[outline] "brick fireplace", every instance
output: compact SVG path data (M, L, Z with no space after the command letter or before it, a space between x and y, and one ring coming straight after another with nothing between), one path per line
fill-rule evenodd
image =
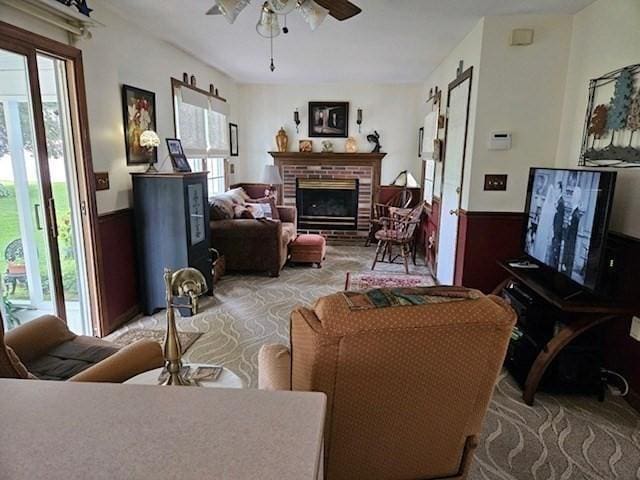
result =
M298 206L298 233L321 233L330 243L363 243L367 236L373 201L380 185L380 175L381 163L384 153L331 153L271 152L275 165L279 167L284 184L278 193L280 203L286 206ZM351 211L351 201L356 204ZM305 207L305 198L309 199ZM316 190L311 193L306 190Z

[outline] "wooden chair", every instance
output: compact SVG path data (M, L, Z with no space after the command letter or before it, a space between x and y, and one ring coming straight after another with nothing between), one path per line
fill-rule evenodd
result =
M389 210L391 207L402 208L408 208L414 198L412 192L407 189L402 189L396 193L385 203L373 203L372 219L370 220L369 231L365 246L369 246L375 239L375 233L381 229L380 219L389 217Z
M384 262L385 255L388 255L387 263L394 263L396 258L402 257L406 273L409 274L408 261L411 254L411 250L414 240L415 231L421 221L421 216L423 209L422 203L405 214L394 213L392 210L389 217L382 217L380 220L381 229L375 233L375 237L378 243L374 260L371 269L374 270L377 262ZM393 257L393 247L398 245L400 253Z

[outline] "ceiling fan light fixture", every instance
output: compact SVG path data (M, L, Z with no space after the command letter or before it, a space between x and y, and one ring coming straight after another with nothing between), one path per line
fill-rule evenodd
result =
M329 10L321 6L312 0L298 0L298 8L303 18L309 25L312 31L315 31L318 26L323 22L329 13Z
M268 2L264 2L258 23L256 25L256 30L259 35L265 38L274 38L280 34L280 28L277 15L270 7Z
M250 2L250 0L215 0L216 5L221 14L225 17L230 24L233 24L239 14Z
M272 11L278 15L286 15L295 9L297 5L297 0L268 0L269 5Z

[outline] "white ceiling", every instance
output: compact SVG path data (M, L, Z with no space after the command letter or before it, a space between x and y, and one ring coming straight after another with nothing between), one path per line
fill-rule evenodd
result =
M274 38L275 73L269 71L269 40L261 37L255 31L262 0L252 0L232 26L221 16L205 16L204 12L214 4L213 0L103 0L124 17L144 28L151 26L154 34L243 83L319 83L346 82L407 83L424 81L429 74L464 37L482 16L536 13L559 13L574 14L595 0L353 0L364 12L342 23L330 17L313 33L295 10L288 17L289 34Z

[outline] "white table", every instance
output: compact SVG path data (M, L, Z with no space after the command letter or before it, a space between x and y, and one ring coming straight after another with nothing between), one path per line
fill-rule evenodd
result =
M313 392L269 392L252 389L169 388L154 386L0 379L0 479L5 480L64 480L81 479L104 480L122 479L239 480L251 479L316 480L321 478L322 441L326 403L325 394Z
M223 369L218 378L214 381L201 381L199 386L211 388L245 388L244 381L229 369L223 367ZM152 385L158 385L158 378L163 368L159 368L145 372L144 372L126 381L125 384ZM186 363L183 365L188 365L193 369L202 366L213 366L208 364L196 363Z

